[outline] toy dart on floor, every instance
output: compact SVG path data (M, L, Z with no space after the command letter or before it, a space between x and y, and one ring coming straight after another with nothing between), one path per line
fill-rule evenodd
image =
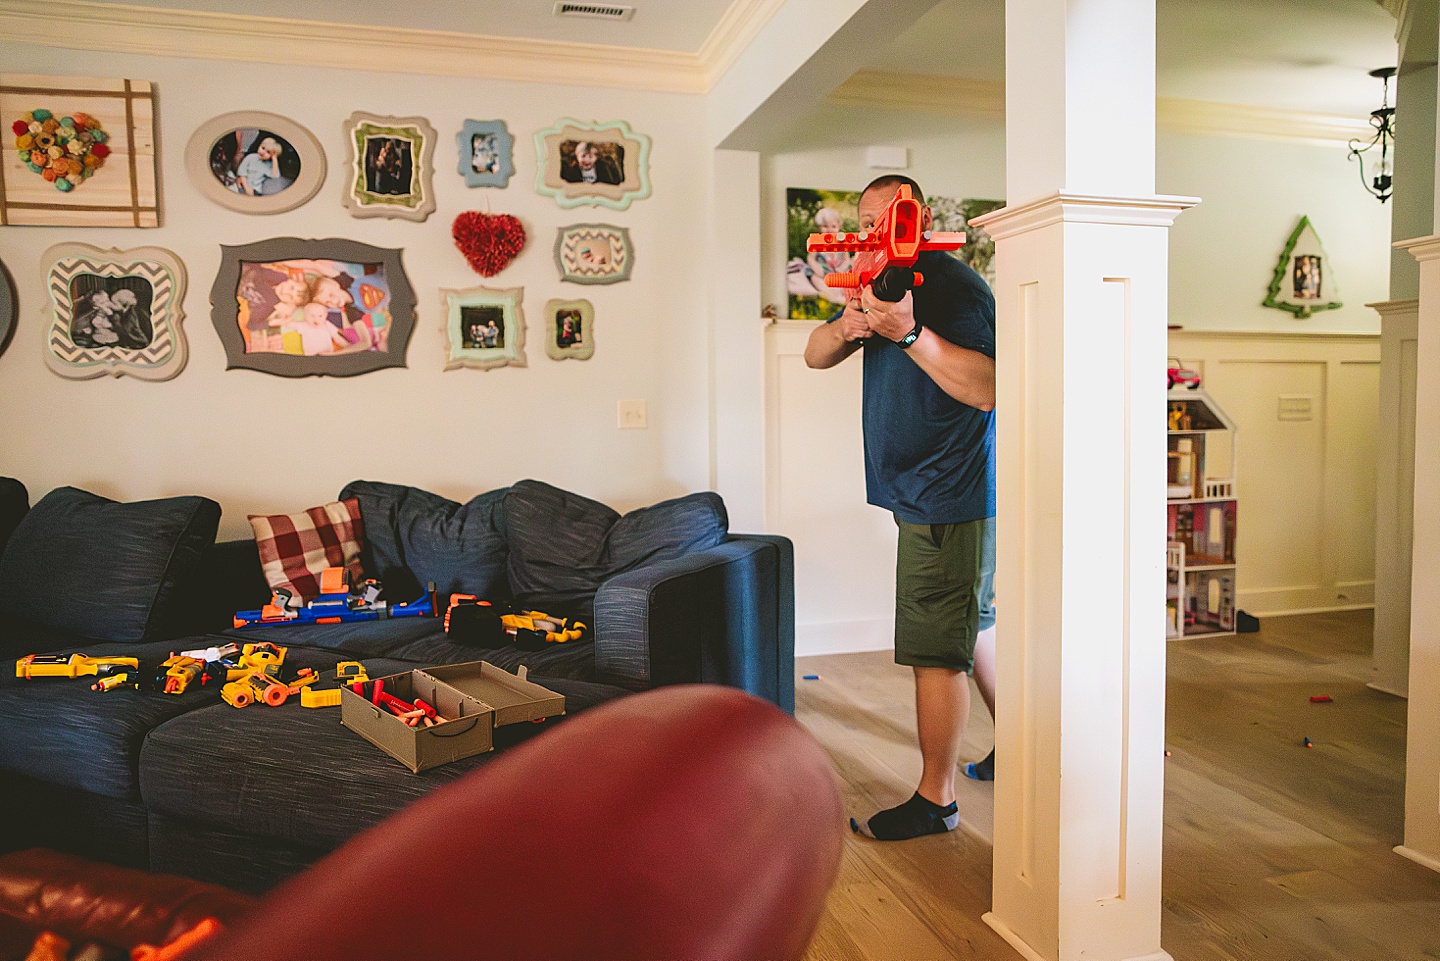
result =
M513 611L507 606L479 599L475 595L453 594L445 615L445 631L453 642L488 649L499 648L512 643L521 650L542 650L549 644L570 642L582 639L588 630L583 622L569 618L553 616L539 611Z

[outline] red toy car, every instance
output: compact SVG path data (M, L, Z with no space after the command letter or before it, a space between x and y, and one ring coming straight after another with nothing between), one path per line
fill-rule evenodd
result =
M1178 385L1183 385L1193 390L1199 388L1202 379L1198 372L1183 367L1180 360L1170 356L1168 366L1168 380L1167 389L1172 389Z

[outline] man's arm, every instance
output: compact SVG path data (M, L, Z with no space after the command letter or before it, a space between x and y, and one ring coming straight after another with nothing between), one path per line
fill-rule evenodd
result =
M929 328L923 328L918 338L905 352L945 393L961 403L983 411L993 410L995 403L995 361L985 354L956 345ZM910 333L914 327L913 296L908 291L901 301L893 303L876 298L867 286L862 292L860 313L874 333L896 342ZM806 358L809 363L810 352L807 346Z
M807 342L804 357L807 366L813 369L827 369L838 364L853 354L862 346L861 341L873 334L866 317L861 310L857 298L852 298L847 304L840 318L818 325L812 332Z

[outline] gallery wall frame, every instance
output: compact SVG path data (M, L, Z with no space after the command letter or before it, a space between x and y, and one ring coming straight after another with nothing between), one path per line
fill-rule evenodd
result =
M625 281L630 278L634 262L634 250L628 228L609 224L587 223L558 227L554 250L554 259L562 281L588 285L604 285Z
M18 312L18 300L13 280L4 263L0 261L0 354L3 354L14 334Z
M534 134L537 157L536 191L551 197L562 207L571 208L583 205L600 206L618 210L627 209L633 201L651 196L649 164L651 141L647 135L633 131L626 121L584 123L564 117L550 127Z
M185 167L190 180L203 196L223 207L245 214L266 215L289 211L306 203L320 190L326 175L326 158L319 140L307 129L287 117L259 111L242 111L223 114L208 120L194 131L185 149Z
M1305 319L1318 312L1342 307L1343 303L1335 297L1337 290L1332 268L1333 262L1326 256L1318 234L1307 216L1301 216L1280 254L1262 305L1291 313L1296 320Z
M527 367L525 352L526 328L523 311L523 287L507 288L488 288L483 286L461 289L441 289L446 345L445 370L468 368L487 370L506 366Z
M109 375L161 381L175 377L185 366L188 350L182 326L186 276L184 265L174 253L162 248L106 249L69 241L49 248L42 258L50 315L43 343L45 362L54 373L69 379L89 379Z
M437 134L425 118L383 116L356 111L343 124L347 156L342 202L356 218L376 217L423 221L434 211L436 204L433 187L433 155Z
M211 291L212 322L227 354L227 369L252 369L279 376L352 376L390 367L402 367L415 320L415 294L403 266L401 249L378 247L343 238L309 239L286 237L221 248L222 261Z
M588 360L593 356L595 345L593 305L587 300L570 300L552 299L546 302L545 315L547 332L545 343L547 356L555 360L571 359Z
M154 87L142 80L0 73L0 136L6 137L0 160L0 225L88 227L160 227Z
M457 135L458 171L469 187L492 187L505 188L514 172L513 159L513 139L503 120L473 120L467 119Z

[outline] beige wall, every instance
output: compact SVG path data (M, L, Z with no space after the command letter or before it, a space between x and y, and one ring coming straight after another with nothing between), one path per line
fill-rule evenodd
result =
M518 83L87 53L81 63L56 50L0 43L0 60L6 71L143 78L157 84L163 225L159 230L0 227L0 256L16 280L20 304L18 329L0 364L0 472L21 478L34 498L67 483L123 500L198 492L223 505L222 536L248 536L247 513L298 509L332 498L346 481L359 477L415 484L458 499L532 476L605 501L622 510L710 485L707 284L702 246L708 234L710 152L705 148L703 99L693 96ZM400 249L419 304L406 367L350 378L281 378L252 371L229 371L210 317L209 294L221 256L219 246L287 236L348 238ZM190 273L184 327L191 353L187 368L173 381L147 384L128 377L72 382L49 372L42 363L42 253L61 240L124 248L155 244L177 253ZM290 213L258 218L221 209L198 194L185 174L181 154L193 129L218 113L256 108L286 115L311 130L325 146L330 175L314 200ZM426 117L439 133L433 177L439 208L425 223L354 219L341 207L342 122L353 110ZM585 207L566 210L534 190L534 132L564 117L602 121L622 119L652 138L653 196L622 211ZM481 285L525 288L528 368L444 371L438 289ZM559 283L551 252L557 226L599 221L629 227L637 253L631 282L591 287ZM530 241L513 265L488 281L472 272L450 240L451 221L464 209L512 213L522 220ZM515 174L507 190L469 189L456 171L455 133L466 119L504 119L515 140ZM541 317L546 299L581 297L595 304L596 353L591 361L551 361L544 354ZM649 403L649 430L617 430L616 401L635 398Z

